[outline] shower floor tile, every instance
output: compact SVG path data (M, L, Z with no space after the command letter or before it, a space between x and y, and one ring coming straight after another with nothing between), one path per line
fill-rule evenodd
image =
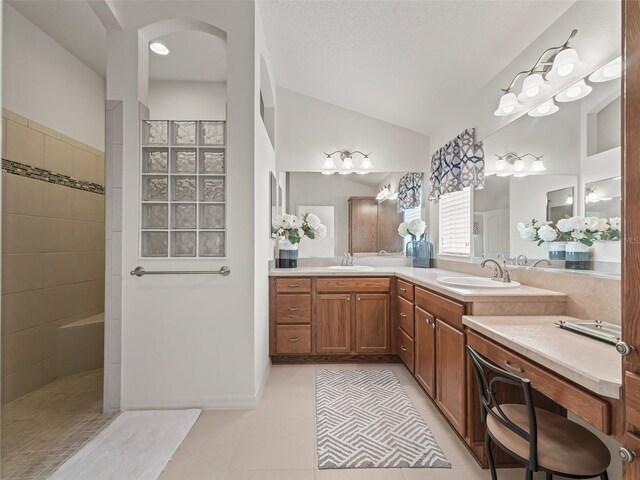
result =
M103 369L96 369L56 380L22 397L2 406L1 419L1 458L0 479L5 480L35 480L45 479L78 450L114 419L117 413L102 413Z

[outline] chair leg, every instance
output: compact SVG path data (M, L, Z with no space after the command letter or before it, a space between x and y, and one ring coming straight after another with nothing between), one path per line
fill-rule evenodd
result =
M487 458L492 480L497 480L497 475L495 466L495 462L493 457L492 442L488 432L488 430L485 434L485 447Z
M525 479L528 480L533 480L533 471L529 468L527 467L525 471Z
M606 470L605 471L601 473L600 478L602 480L609 480L608 478L608 474Z

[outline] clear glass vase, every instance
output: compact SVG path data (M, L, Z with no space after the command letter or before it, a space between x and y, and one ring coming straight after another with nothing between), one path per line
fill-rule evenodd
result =
M279 253L278 258L278 268L297 268L298 260L298 243L291 243L287 238L281 237L278 242L278 249Z
M413 267L418 268L433 268L433 256L434 250L433 244L426 239L426 235L424 234L414 243L413 260Z
M407 258L412 258L414 257L414 253L416 240L415 236L411 235L410 234L410 238L406 245L405 250L405 254Z

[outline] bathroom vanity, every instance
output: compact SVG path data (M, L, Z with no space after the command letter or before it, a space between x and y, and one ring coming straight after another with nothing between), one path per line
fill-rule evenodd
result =
M270 274L270 354L274 363L333 362L402 362L481 465L486 466L484 447L484 425L480 422L478 392L464 347L469 344L480 353L504 368L531 379L535 392L535 402L540 407L560 413L570 412L607 435L619 433L620 359L614 347L556 327L553 322L566 319L566 294L522 285L516 288L454 287L442 283L439 278L461 276L457 273L438 269L415 269L407 267L378 267L362 272L333 270L326 267L308 267L289 270L272 270ZM512 401L522 401L518 390L502 389L499 395ZM501 467L516 466L509 457L498 452L497 461Z

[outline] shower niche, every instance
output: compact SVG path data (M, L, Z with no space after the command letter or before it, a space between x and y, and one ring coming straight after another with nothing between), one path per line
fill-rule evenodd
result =
M140 256L144 258L156 257L175 258L224 257L226 253L226 122L214 120L186 121L156 120L143 120L142 126L141 167Z

